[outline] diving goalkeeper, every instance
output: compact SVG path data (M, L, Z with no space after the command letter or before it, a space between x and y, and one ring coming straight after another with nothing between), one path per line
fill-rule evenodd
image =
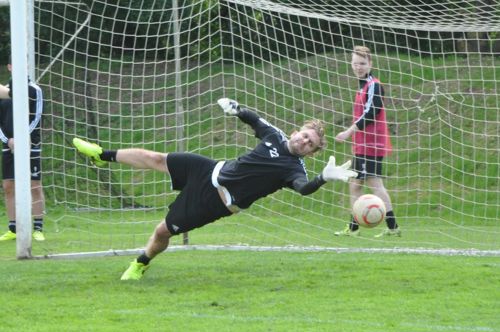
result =
M334 157L332 156L323 171L312 180L308 180L303 157L310 156L326 146L323 123L318 120L307 121L298 131L294 131L289 138L279 129L273 126L250 110L241 108L236 101L223 97L217 101L227 115L235 116L253 128L255 136L262 141L251 151L235 160L216 161L200 155L189 153L162 153L141 149L103 150L100 146L77 138L73 138L73 144L79 152L89 157L96 166L103 167L109 162L117 162L141 169L151 169L169 173L172 181L172 189L181 191L171 205L165 219L157 225L146 246L144 253L132 262L120 279L125 280L136 280L140 279L155 256L168 248L170 237L198 228L247 208L257 200L285 187L290 188L303 195L308 195L318 190L326 181L341 180L347 182L349 178L356 177L357 173L349 169L351 162L347 162L341 166L336 166Z

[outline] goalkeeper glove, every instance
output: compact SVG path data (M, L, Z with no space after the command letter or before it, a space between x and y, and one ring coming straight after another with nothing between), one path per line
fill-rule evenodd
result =
M227 98L222 98L218 100L218 103L225 113L229 115L236 115L239 113L240 109L238 102L234 100Z
M322 178L326 181L341 180L346 182L352 177L356 177L358 174L354 171L349 169L351 165L351 161L350 160L346 162L340 166L336 166L335 161L335 156L330 156L328 164L325 167L322 172Z

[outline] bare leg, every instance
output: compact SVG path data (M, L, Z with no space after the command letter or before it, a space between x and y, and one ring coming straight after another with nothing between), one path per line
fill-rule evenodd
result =
M133 148L131 149L121 149L117 151L116 161L139 169L150 169L168 173L167 162L166 164L167 153L161 153L143 149L137 149Z
M357 199L362 195L362 188L363 180L357 179L352 179L349 184L350 195L350 199L351 207Z
M172 236L166 226L166 223L163 221L157 225L154 231L147 244L145 251L146 256L150 259L152 259L157 255L167 249L169 244L169 240Z
M31 182L32 204L32 214L35 219L42 219L44 215L45 203L45 199L41 181L39 180L32 180Z
M32 208L32 213L35 218L43 218L44 212L45 200L43 190L41 185L41 181L35 180L31 180ZM4 190L7 213L9 220L15 220L15 180L3 180L3 190Z
M4 199L5 199L6 210L9 221L15 220L15 213L16 215L15 206L15 181L11 179L7 179L9 180L3 180Z
M131 263L129 267L122 275L121 280L138 280L142 278L142 276L147 268L150 261L152 259L160 253L167 249L169 244L169 240L172 235L168 230L164 221L163 221L157 225L146 246L145 252L138 257Z
M392 203L389 195L385 187L381 178L377 177L369 177L366 181L368 187L372 190L373 194L381 198L384 202L387 211L391 211L393 210L392 205Z
M401 236L401 232L398 229L398 225L395 217L391 200L389 195L386 189L383 184L382 179L374 177L375 178L371 178L367 181L367 185L371 188L372 192L383 200L386 207L386 222L387 226L390 231L389 232L385 231L377 236L378 237L386 235L392 235Z

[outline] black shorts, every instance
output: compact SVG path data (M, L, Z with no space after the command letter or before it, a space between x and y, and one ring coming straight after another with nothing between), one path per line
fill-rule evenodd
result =
M212 185L211 176L214 168L217 162L211 159L196 154L186 153L169 153L167 157L167 164L172 182L172 188L180 191L173 203L169 204L169 210L165 219L168 230L173 235L180 234L205 225L223 217L228 216L232 214L223 203L216 188Z
M14 180L15 176L14 155L10 150L6 151L4 150L2 154L2 176L3 180ZM41 152L38 148L37 150L31 150L30 155L30 166L31 180L41 180Z
M381 156L376 157L372 156L355 155L353 159L354 170L358 172L356 179L365 179L368 177L380 177L382 174L382 163L383 157Z

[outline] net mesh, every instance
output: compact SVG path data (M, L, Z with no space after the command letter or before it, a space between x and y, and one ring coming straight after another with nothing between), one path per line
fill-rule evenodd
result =
M385 226L363 231L357 240L335 237L332 233L344 227L350 216L348 186L343 183L329 183L308 197L284 189L256 203L248 210L190 233L190 244L370 248L389 247L499 250L500 244L499 146L500 142L498 79L500 72L497 59L500 50L498 4L493 1L251 1L177 1L143 1L35 2L37 79L46 97L43 147L44 185L49 207L47 212L48 236L59 240L34 249L46 254L136 248L144 245L155 224L162 220L176 193L171 191L169 175L114 164L104 168L93 167L70 146L73 137L82 137L109 149L137 147L163 152L188 151L219 159L232 159L256 145L252 131L237 119L225 117L215 101L227 96L250 108L289 134L306 120L317 117L327 123L328 150L306 161L310 178L320 172L330 154L342 162L352 157L350 145L333 141L336 134L351 124L353 99L358 86L350 65L353 45L370 46L373 56L373 72L384 83L386 109L394 151L384 162L384 183L390 193L403 236L397 239L373 238Z

